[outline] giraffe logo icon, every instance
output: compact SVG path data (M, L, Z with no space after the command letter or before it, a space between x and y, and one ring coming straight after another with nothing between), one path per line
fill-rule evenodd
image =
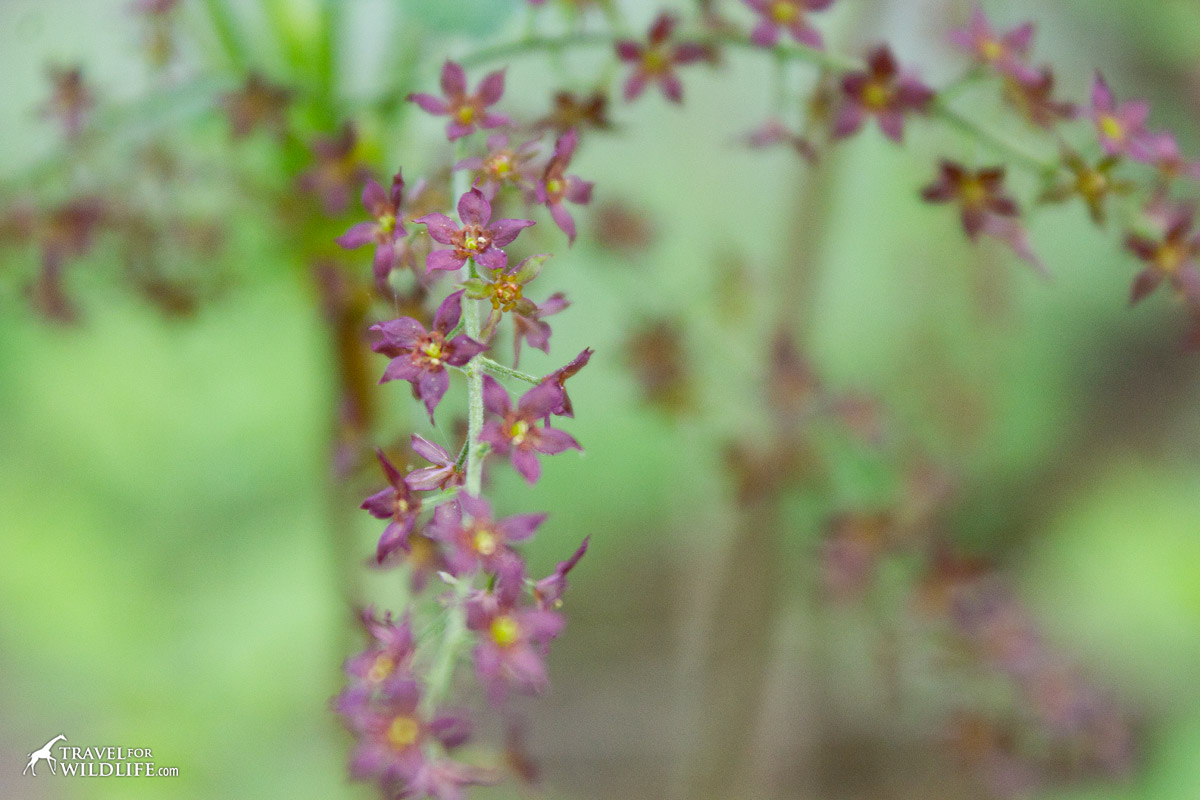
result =
M36 778L36 773L35 766L38 761L45 760L49 765L53 774L57 774L56 769L57 760L52 754L51 749L54 744L61 740L66 740L65 735L60 734L39 749L31 753L23 775L30 772Z

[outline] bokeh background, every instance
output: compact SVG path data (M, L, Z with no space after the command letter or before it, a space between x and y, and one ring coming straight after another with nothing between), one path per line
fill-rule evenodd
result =
M1043 793L1048 799L1194 800L1200 785L1200 360L1179 350L1183 316L1162 296L1130 311L1124 299L1135 267L1119 250L1119 227L1095 231L1078 205L1038 208L1029 221L1033 240L1055 277L1046 283L999 248L968 246L951 212L916 202L939 154L986 159L989 153L918 122L902 151L871 130L831 154L814 173L787 152L750 153L733 142L762 119L771 90L763 61L738 52L720 69L688 73L686 106L676 110L656 97L613 109L618 131L588 140L575 171L597 181L597 203L620 201L646 217L655 235L649 247L626 253L597 243L594 208L579 214L585 234L571 251L544 220L529 246L558 252L539 288L566 291L575 304L556 320L552 358L529 354L529 371L548 371L590 345L598 354L570 386L578 416L569 426L587 454L557 456L531 491L497 470L493 491L505 508L551 513L528 554L540 572L592 534L592 549L573 577L569 628L552 653L553 691L527 708L546 798L661 798L687 767L705 713L722 702L698 689L704 652L724 635L704 625L742 518L722 453L728 442L761 433L760 367L780 308L826 385L873 398L887 408L886 428L952 474L957 493L946 516L957 543L997 560L1054 643L1125 708L1137 731L1137 766L1126 779ZM168 319L113 284L120 254L100 247L69 279L84 314L78 326L49 325L30 310L21 289L36 254L6 248L0 272L0 797L56 798L371 797L343 778L348 739L326 707L356 640L350 597L395 597L398 575L365 570L376 527L353 509L374 475L331 489L332 346L307 270L276 242L294 234L218 178L230 158L261 159L266 139L231 150L224 120L202 110L212 91L152 119L153 134L187 149L197 181L161 202L225 215L227 243L203 268L231 276L231 285L187 318ZM928 679L917 634L899 637L900 703L889 704L875 653L884 634L874 605L822 606L799 587L774 608L754 739L739 744L750 783L739 796L823 798L974 798L983 791L945 744L940 714L957 688ZM1200 7L1188 0L985 3L1002 22L1038 21L1037 55L1056 64L1063 93L1081 101L1097 66L1123 96L1146 96L1191 153L1200 152ZM82 62L102 102L128 102L154 87L126 0L1 0L0 10L0 181L24 175L58 151L59 133L34 112L46 95L45 65ZM387 85L401 49L423 41L416 79L431 87L443 56L519 30L517 2L346 0L333 46L344 109L356 109ZM964 2L843 0L824 26L833 49L854 53L883 37L934 82L954 77L963 62L943 44L946 29L966 18ZM21 779L27 753L60 731L70 742L148 747L181 777L151 781ZM646 359L629 341L662 319L678 329L691 397L682 413L648 404L631 363ZM360 119L380 173L399 162L415 175L438 158L437 126L367 114ZM812 574L820 528L811 505L798 500L776 515L786 585ZM870 459L844 458L832 483L837 506L871 505L889 483ZM535 116L551 87L542 58L512 64L505 108ZM318 0L266 3L300 47L320 34ZM88 167L116 181L133 166L138 134L127 135ZM268 71L289 70L288 49L254 26L270 15L241 15ZM409 425L407 392L393 384L378 390L393 439ZM194 57L206 59L203 10L190 7L179 23L201 31ZM20 189L61 198L60 172ZM640 30L657 4L624 4ZM429 435L450 442L449 420Z

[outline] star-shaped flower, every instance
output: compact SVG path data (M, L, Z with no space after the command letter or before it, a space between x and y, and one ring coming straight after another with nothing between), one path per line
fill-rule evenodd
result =
M444 214L432 213L419 218L416 222L427 226L431 238L451 248L432 251L426 259L427 272L438 270L454 271L460 269L468 259L474 259L483 269L502 270L507 266L507 256L502 248L513 242L524 228L534 225L534 221L513 219L491 220L492 211L491 204L479 189L473 188L459 198L458 214L462 223L461 227Z
M477 127L485 129L491 129L511 124L511 120L506 116L490 112L488 108L499 101L504 91L504 71L496 71L488 74L480 83L476 93L468 93L465 74L461 65L451 61L446 61L441 72L440 84L444 99L425 93L411 94L408 98L430 114L451 117L446 129L448 140L454 141L475 131Z
M371 331L380 334L380 339L371 346L373 350L392 358L379 383L395 380L409 381L425 404L432 421L434 411L448 387L449 379L446 366L462 367L476 355L486 350L487 346L463 334L447 338L461 318L462 290L450 294L439 307L435 315L433 330L428 330L417 320L410 317L403 317L372 326Z

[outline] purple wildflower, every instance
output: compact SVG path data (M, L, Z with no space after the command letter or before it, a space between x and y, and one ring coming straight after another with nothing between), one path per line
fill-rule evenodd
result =
M404 480L410 489L421 491L445 488L462 485L465 476L454 458L442 447L416 434L412 434L411 441L412 449L420 456L431 462L433 466L420 468L408 474Z
M490 202L502 185L510 185L527 193L532 190L533 178L525 172L529 163L535 156L539 148L538 139L531 140L515 148L511 147L509 137L503 134L488 136L486 155L464 159L453 165L453 170L467 169L476 173L474 185L481 190Z
M551 413L559 416L574 417L573 406L565 388L566 381L575 375L587 365L594 352L591 348L585 348L577 357L567 364L544 377L543 381L551 381L557 384L562 390L562 402Z
M569 176L565 174L578 143L578 131L572 130L559 137L556 142L554 152L547 165L541 180L536 186L537 202L545 205L557 225L568 237L569 243L573 244L576 236L576 226L573 218L563 205L567 201L577 204L590 204L594 183L584 181L573 175Z
M1043 68L1037 75L1029 79L1018 79L1007 76L1004 82L1004 99L1034 125L1049 130L1057 121L1074 119L1078 115L1078 111L1074 104L1053 99L1053 94L1055 79L1052 71L1048 68Z
M493 592L477 592L467 602L467 624L469 629L480 634L473 656L477 675L493 705L502 702L510 687L526 693L539 693L547 684L546 668L544 662L547 644L561 632L565 624L564 618L556 612L519 605L524 587L523 563L518 558L504 561L497 575Z
M1149 115L1149 105L1145 101L1136 100L1118 104L1108 84L1100 74L1096 73L1092 87L1090 117L1095 125L1101 145L1109 156L1121 155L1129 152L1131 146L1146 134L1145 125Z
M393 177L390 191L386 191L375 179L369 177L362 193L362 204L375 221L356 224L335 241L345 249L356 249L371 242L375 243L375 252L373 262L373 272L377 282L384 283L394 266L396 257L396 243L407 233L400 218L404 183L400 170Z
M1200 181L1200 161L1189 161L1183 157L1178 142L1172 133L1165 131L1146 134L1141 140L1132 143L1129 154L1133 160L1155 167L1164 180L1171 180L1177 177L1183 176Z
M472 574L479 566L490 572L496 572L502 561L514 557L509 544L529 539L546 518L546 514L524 514L511 516L502 520L495 520L489 502L464 493L453 500L438 506L428 530L430 537L452 548L446 560L454 575Z
M1126 247L1147 265L1136 277L1131 290L1131 303L1136 304L1154 291L1166 280L1175 291L1192 304L1200 304L1200 267L1197 260L1200 255L1200 237L1194 231L1193 209L1181 206L1170 209L1164 223L1164 232L1160 240L1133 234L1126 237Z
M1005 170L1001 167L972 171L955 162L941 160L938 180L922 189L922 197L927 201L933 203L957 202L961 209L962 225L969 238L976 241L990 216L1015 217L1019 212L1017 205L1004 191L1003 185Z
M538 427L537 422L562 407L562 389L556 382L545 380L524 394L514 410L506 390L490 376L484 376L484 404L487 412L497 418L486 421L479 435L480 440L491 444L495 452L501 455L510 454L513 467L532 485L539 479L541 469L537 454L551 455L560 453L568 449L582 449L576 440L564 431L547 427Z
M565 577L576 565L587 551L591 536L587 536L569 559L559 563L552 574L536 582L533 588L533 594L539 608L543 610L551 609L556 610L562 606L562 597L568 585Z
M428 781L427 773L430 768L427 743L436 741L449 750L460 745L469 737L469 721L462 716L455 714L426 715L420 710L421 691L416 681L399 677L386 683L370 706L347 715L347 724L359 739L349 767L352 777L360 780L375 779L384 790L397 796L410 796L413 791ZM441 794L436 797L449 798L456 795Z
M563 293L557 291L539 305L531 303L527 306L518 306L513 312L514 335L513 339L514 353L514 366L519 364L522 341L527 342L530 346L547 353L549 352L549 339L552 332L550 326L543 318L556 314L566 309L570 304Z
M933 92L917 79L900 71L889 46L881 45L869 53L866 71L852 72L842 78L842 88L845 99L835 119L834 138L843 138L854 134L862 127L868 116L875 116L882 131L887 137L898 143L902 142L905 113L924 112L933 98Z
M220 102L229 119L232 134L235 139L245 138L256 128L262 126L280 136L286 128L286 111L293 93L286 88L272 84L255 72L250 74L242 89L222 95Z
M760 126L741 137L741 142L751 149L763 149L783 145L790 149L810 163L815 163L818 156L817 150L811 142L800 134L792 131L779 119L772 117L767 120Z
M47 72L53 86L51 96L41 109L41 114L44 118L56 120L61 123L68 138L75 139L83 129L85 120L95 104L95 98L90 88L84 79L81 67L63 67L51 66Z
M450 117L446 130L449 141L454 141L473 132L477 128L490 129L512 124L506 116L489 112L487 108L498 102L504 91L504 71L496 71L488 74L480 83L476 93L468 94L465 74L460 64L446 60L441 73L440 84L445 99L423 93L411 94L408 98L430 114Z
M407 549L409 536L412 532L421 509L421 499L413 495L400 473L378 447L376 454L388 482L388 487L372 495L361 504L361 508L377 518L390 520L378 542L376 553L376 563L381 563L393 552L399 549Z
M352 715L366 709L374 692L386 683L407 675L415 648L410 616L406 614L399 624L393 623L390 611L385 613L383 619L376 618L373 606L368 606L360 615L361 622L370 637L370 642L367 648L345 660L344 670L353 682L335 698L335 706L343 715Z
M433 329L428 331L419 321L410 317L403 317L372 326L371 330L379 332L382 338L371 347L375 351L392 358L379 383L395 380L405 380L410 382L425 405L432 419L434 411L448 387L449 377L445 369L446 365L461 367L477 354L487 349L487 345L476 341L463 334L447 339L448 335L457 325L461 316L462 290L450 294L439 307L435 315Z
M980 7L973 8L969 24L964 28L950 30L949 41L959 48L973 55L979 63L992 67L1002 74L1019 81L1036 81L1039 75L1025 63L1028 56L1034 32L1034 25L1030 23L1023 24L1012 30L1002 34L995 30Z
M678 17L663 12L651 23L646 44L628 40L618 41L615 46L618 57L623 62L634 64L634 70L624 85L624 99L630 102L642 94L649 82L656 82L670 101L678 103L682 101L682 84L675 72L675 66L691 64L700 61L714 61L716 56L712 48L698 43L672 43L671 36L678 23Z
M808 18L808 13L812 11L821 11L830 7L835 0L742 0L745 4L759 14L761 18L751 34L751 40L756 44L767 47L774 46L785 28L796 42L817 49L823 48L823 40L818 30L812 26Z
M480 189L472 188L458 201L458 214L462 224L461 228L443 213L431 213L419 218L416 222L427 226L430 236L438 243L449 245L452 249L436 250L430 253L426 261L427 272L438 270L456 271L469 259L473 259L482 267L492 270L503 270L507 264L507 254L501 249L516 239L522 229L534 225L533 220L501 219L491 223L492 207Z
M336 137L319 138L310 146L316 161L315 165L300 175L297 180L302 191L318 195L327 214L331 216L339 216L347 210L354 187L364 182L371 174L358 158L358 137L353 125L346 123Z

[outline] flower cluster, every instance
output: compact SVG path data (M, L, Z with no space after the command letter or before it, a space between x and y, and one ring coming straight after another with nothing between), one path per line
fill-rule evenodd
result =
M513 148L508 131L475 142L475 128L510 128L510 119L486 110L503 97L503 72L486 76L477 94L467 94L464 69L449 61L441 72L445 101L420 93L409 98L426 111L452 117L446 133L459 152L452 167L457 197L457 220L437 210L413 218L405 204L404 183L398 171L389 191L373 179L366 180L362 203L372 220L354 225L337 242L347 250L374 244L374 282L385 285L406 239L423 227L434 244L417 276L428 287L447 277L454 285L426 324L423 311L375 323L372 350L389 358L379 383L407 380L432 421L456 374L463 377L468 427L458 456L414 432L411 449L431 465L403 470L381 450L376 451L387 485L364 500L362 508L386 524L376 545L375 562L382 567L407 566L414 594L400 624L365 614L369 645L345 664L349 683L334 703L358 743L349 768L355 779L374 781L388 796L458 798L466 786L497 781L502 774L457 760L455 750L469 738L478 711L448 710L447 701L469 708L471 693L455 678L461 657L469 655L479 692L487 706L504 714L512 695L540 693L547 685L546 652L566 624L561 608L568 575L586 551L588 539L549 576L530 580L521 550L548 518L543 513L498 514L484 494L482 463L490 455L509 459L516 472L532 485L541 475L540 457L582 448L570 434L550 424L553 417L574 415L564 384L590 359L591 350L544 377L526 375L515 368L521 340L549 352L550 327L541 319L568 306L561 292L539 303L524 296L526 285L539 275L548 255L533 255L510 265L509 250L534 220L495 217L493 209L513 196L544 208L573 241L576 227L563 202L588 203L593 185L566 172L580 140L576 128L560 134L544 166L536 165L541 146L537 138ZM487 357L505 315L511 317L515 354L511 368ZM494 375L531 384L515 404ZM490 301L490 313L484 319L480 306ZM433 632L414 637L413 629Z

